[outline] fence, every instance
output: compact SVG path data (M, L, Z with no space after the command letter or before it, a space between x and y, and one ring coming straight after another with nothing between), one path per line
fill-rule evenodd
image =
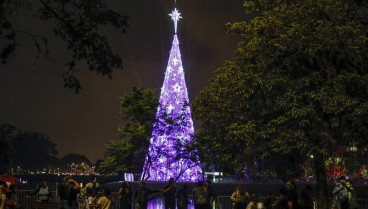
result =
M35 195L29 198L26 198L27 194L31 193L34 190L18 190L17 193L17 200L21 208L27 209L31 209L31 202L35 202L37 197ZM232 207L232 202L230 198L230 196L217 196L215 200L214 199L213 209L231 209ZM156 199L151 201L148 207L148 209L163 209L164 207L164 203L163 198L158 198ZM359 206L359 209L368 209L368 197L364 199L357 199L357 202ZM118 209L120 206L120 202L119 200L116 192L112 192L113 209ZM49 202L57 202L55 191L52 192L52 197ZM191 202L192 198L190 195L190 204L188 208L189 209L195 208L194 207L192 201ZM259 202L264 202L265 198L266 197L261 197ZM257 208L261 209L263 208L263 204L259 204ZM331 204L332 198L331 200L330 198L330 206ZM316 204L315 205L315 209L317 209Z
M230 198L230 196L217 196L216 200L215 201L215 208L218 209L231 209L232 207L232 202ZM358 199L356 200L359 206L358 209L368 209L368 197L364 199ZM259 204L257 205L257 209L261 209L265 207L263 206L265 205ZM265 202L265 197L260 197L260 202ZM314 209L317 209L317 205L315 200L314 203ZM331 205L332 199L333 198L329 199L329 205Z

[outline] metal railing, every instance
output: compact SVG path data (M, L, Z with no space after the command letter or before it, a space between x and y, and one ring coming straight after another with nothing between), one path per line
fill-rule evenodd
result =
M232 196L217 196L216 200L215 201L216 209L231 209L232 207L232 202L230 198ZM358 205L358 209L368 209L368 197L366 198L362 198L356 199ZM265 197L260 197L260 202L265 202ZM329 205L331 205L333 199L331 197L329 200ZM314 209L317 209L317 205L315 200L314 203ZM264 208L264 206L260 205L262 207L258 207L258 209Z
M37 200L37 195L34 195L28 198L27 199L27 195L28 195L34 191L35 190L17 190L16 195L16 201L19 206L19 208L30 209L31 207L31 202L36 202ZM56 198L56 194L55 191L51 191L52 195L51 196L50 202L57 202Z
M37 195L34 195L29 198L25 197L32 192L34 191L32 190L18 190L16 194L17 201L21 209L22 208L27 209L31 209L31 202L36 202L37 200ZM231 209L232 207L232 202L230 198L230 196L217 196L214 201L213 208L214 209ZM148 208L155 209L159 209L164 208L164 199L159 197L151 201L151 203ZM120 201L118 198L117 192L112 192L111 196L113 203L113 209L117 209L120 208ZM366 198L361 198L357 199L357 202L359 206L358 209L368 209L368 197ZM58 202L57 200L55 191L52 191L52 196L50 200L50 202ZM194 208L192 201L192 196L190 196L190 202L189 209ZM260 197L260 202L264 202L265 198L266 197ZM332 199L329 199L331 206ZM315 205L315 209L317 209L316 204Z

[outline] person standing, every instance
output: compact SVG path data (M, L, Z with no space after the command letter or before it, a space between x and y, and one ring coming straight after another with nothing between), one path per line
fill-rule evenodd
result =
M355 189L354 189L351 181L346 181L346 187L348 191L348 201L349 209L357 209L359 206L357 202L356 201L356 196Z
M1 185L0 183L0 209L4 209L5 207L6 198L5 185Z
M175 182L173 178L170 178L169 183L164 189L160 191L164 194L165 200L165 209L175 209L176 207L176 202L175 204L176 196L176 189Z
M197 185L198 186L194 188L192 192L193 194L194 205L195 209L208 209L207 201L208 193L207 189L204 185L203 181L198 181Z
M145 185L145 181L140 181L139 186L136 191L134 197L135 195L135 202L136 209L147 209L149 199L149 195L153 194L158 192L158 190L152 190L146 187Z
M129 182L124 182L118 192L118 198L120 201L120 209L131 209L132 203L132 192L131 187Z
M7 209L14 209L17 205L17 197L15 189L15 185L11 184L10 182L6 182L6 185L4 185L4 189L6 198L4 208Z
M276 207L283 209L298 209L298 201L299 197L297 192L295 182L292 180L290 180L286 182L285 186L280 189L280 197L276 205Z
M243 209L247 207L246 202L249 197L249 193L247 192L244 184L239 184L234 193L232 194L231 199L233 202L233 209Z
M99 184L96 180L96 179L95 175L90 174L89 177L89 183L86 184L86 189L89 188L91 188L91 193L92 197L96 197L97 194L99 190L100 185Z
M341 209L348 209L348 191L346 187L346 178L343 176L342 175L339 179L339 180L338 184L337 182L333 190L334 200L339 204Z
M96 207L96 197L93 197L92 194L92 189L89 187L87 188L86 189L87 198L86 203L86 209L95 209Z
M207 180L205 185L208 193L206 207L208 209L212 209L213 207L214 194L214 190L211 184L212 184L212 181L209 179Z
M77 205L77 200L76 202L77 194L80 188L80 184L68 176L64 177L64 178L62 183L58 185L58 188L57 188L59 196L58 198L61 202L61 209L76 209Z
M182 188L179 191L177 195L178 205L178 209L188 209L189 200L188 191L188 187L187 183L184 183Z
M49 202L49 200L52 196L52 195L51 191L50 191L46 181L44 179L38 186L37 184L35 191L25 197L29 198L34 195L37 194L37 198L39 202Z
M298 195L295 183L293 180L290 180L286 182L285 196L285 200L287 208L297 209L299 208L298 203L299 196Z

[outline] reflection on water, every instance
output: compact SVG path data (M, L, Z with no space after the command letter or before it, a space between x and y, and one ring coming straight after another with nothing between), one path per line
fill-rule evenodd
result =
M164 209L165 207L164 203L164 199L162 198L156 198L158 199L154 199L149 202L148 205L147 209ZM190 204L188 205L188 209L194 209L194 205L193 205L191 200L190 199Z

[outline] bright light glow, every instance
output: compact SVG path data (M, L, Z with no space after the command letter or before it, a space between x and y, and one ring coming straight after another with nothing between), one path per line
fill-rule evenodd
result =
M170 18L174 21L175 33L176 34L177 32L177 22L178 22L180 18L183 18L180 16L181 12L180 14L176 8L172 11L173 12L168 15L172 17Z
M167 107L167 112L170 114L173 108L174 110L174 107L170 104L168 108Z
M174 92L179 93L180 93L181 88L177 82L174 87L173 85L174 91Z
M168 65L167 70L169 73L173 70L171 67L171 66L169 66Z
M175 67L178 63L179 61L175 56L173 60L174 65Z
M131 173L124 173L124 177L125 181L132 182L134 181L134 175Z
M191 111L188 105L189 101L186 84L183 71L178 39L176 34L175 34L165 74L165 78L161 92L159 103L161 107L157 109L156 117L157 121L154 125L151 137L148 153L152 162L148 171L150 175L149 181L168 181L171 176L175 178L182 174L178 180L184 182L188 181L192 182L202 179L202 172L196 150L188 154L194 157L190 158L189 157L176 159L178 150L176 148L178 139L183 144L187 144L191 142L194 131L193 122L191 118ZM163 119L163 110L173 119L181 115L184 115L180 128L174 129ZM144 176L140 177L143 179L147 176L147 172ZM145 166L148 160L148 157L146 157ZM195 159L194 162L190 159ZM176 9L172 12L175 13Z

